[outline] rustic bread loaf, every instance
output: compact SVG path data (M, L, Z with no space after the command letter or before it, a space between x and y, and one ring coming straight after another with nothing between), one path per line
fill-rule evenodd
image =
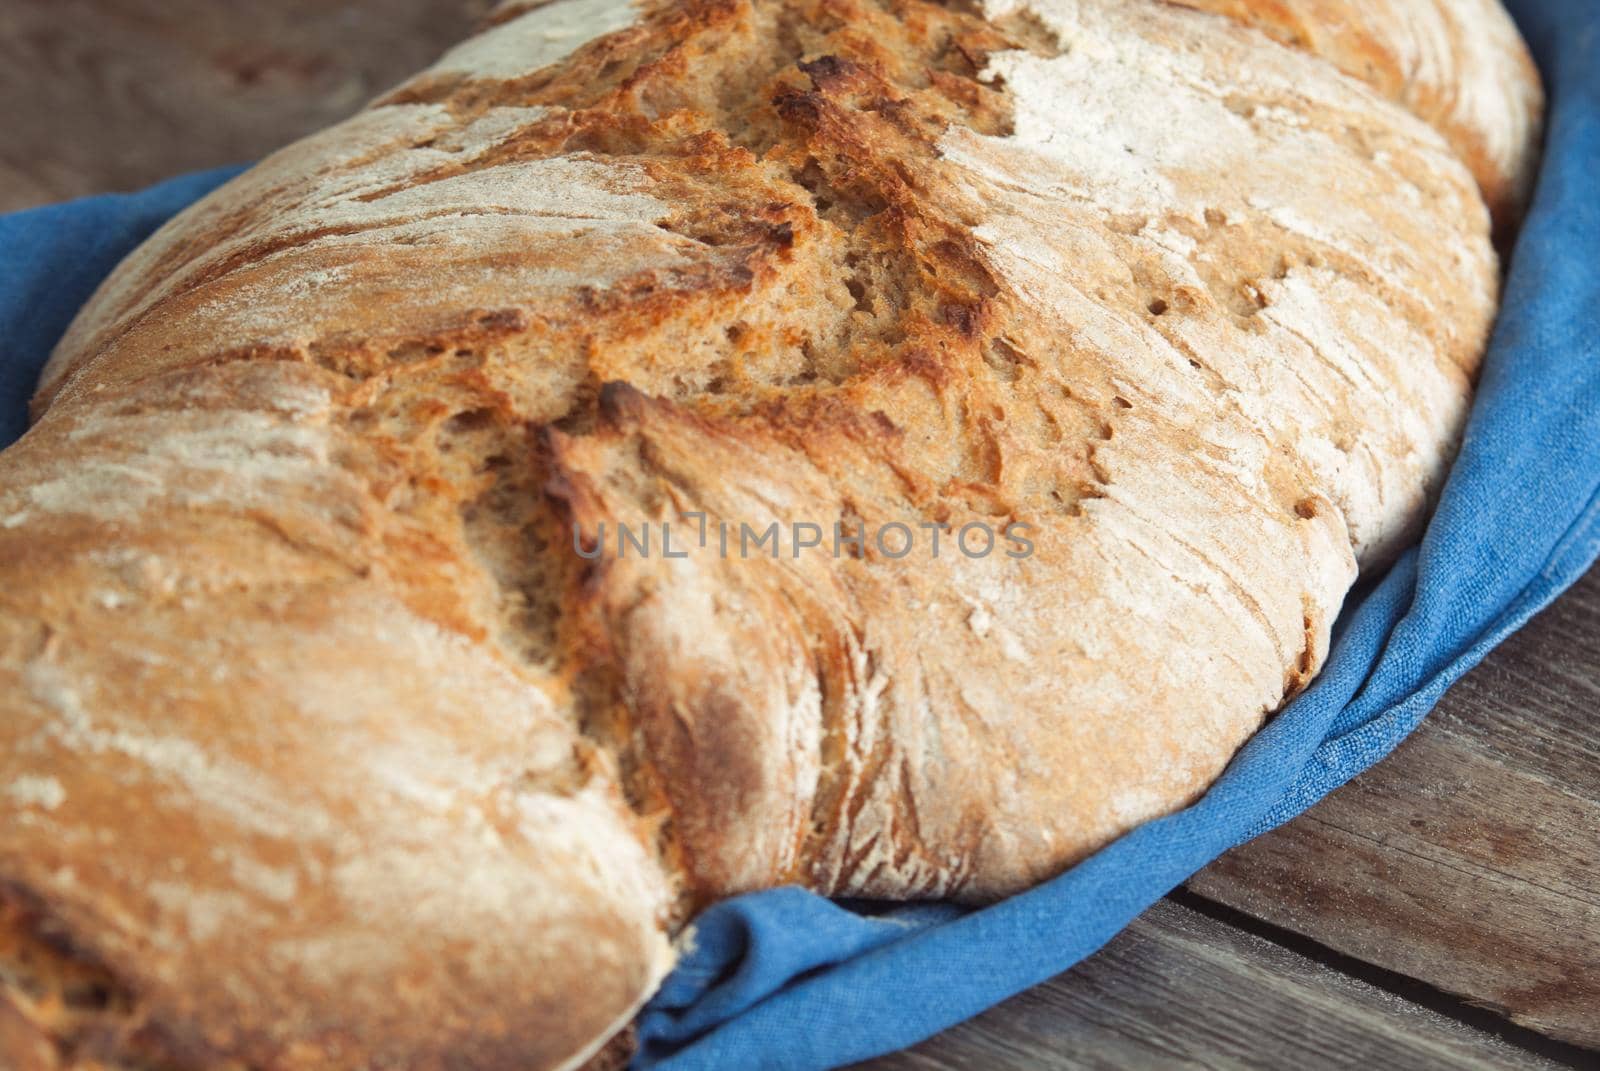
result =
M1353 577L1412 539L1454 447L1493 312L1498 275L1483 198L1447 140L1416 117L1318 57L1226 19L1154 2L1039 0L987 9L914 0L566 0L502 8L495 26L348 122L282 151L175 219L120 267L75 321L46 370L33 430L0 458L0 1055L24 1068L565 1068L584 1062L624 1025L671 964L668 936L712 898L793 881L830 894L989 900L1048 877L1137 823L1195 799L1255 728L1316 673Z

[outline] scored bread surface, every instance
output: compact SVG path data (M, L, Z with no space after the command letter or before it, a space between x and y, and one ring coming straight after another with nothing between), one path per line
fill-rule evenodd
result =
M1502 238L1508 236L1532 190L1543 102L1539 77L1527 49L1500 0L1168 0L1177 5L1227 15L1293 47L1312 51L1438 128L1476 178Z
M124 262L75 321L45 371L31 432L0 460L0 1052L24 1068L556 1068L582 1064L624 1025L672 965L668 936L715 897L792 882L832 895L990 900L1049 877L1138 823L1192 802L1256 728L1317 673L1337 611L1359 568L1383 563L1414 538L1458 439L1498 288L1483 163L1461 145L1477 114L1402 62L1367 86L1319 35L1287 36L1252 5L997 0L986 8L905 0L561 0L499 8L489 29L348 121L281 151L176 218ZM784 533L779 554L579 555L581 547L685 517ZM795 523L919 532L915 554L792 552ZM968 556L954 533L1026 524L1032 554ZM1483 154L1518 189L1530 146L1494 143ZM1463 16L1451 53L1508 46Z

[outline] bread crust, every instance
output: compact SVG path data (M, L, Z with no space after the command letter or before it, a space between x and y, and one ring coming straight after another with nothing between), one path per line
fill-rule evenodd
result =
M342 125L282 151L170 222L110 277L63 338L42 381L36 427L0 459L0 884L13 948L53 949L42 975L0 948L0 1052L146 1068L556 1068L582 1063L619 1029L671 965L668 935L713 898L791 882L836 895L988 901L1051 876L1134 825L1193 801L1255 729L1316 674L1349 584L1413 538L1455 446L1494 307L1498 273L1483 199L1444 137L1386 97L1246 25L1168 4L1044 1L983 11L916 0L695 0L680 4L566 0L501 8L488 31ZM777 530L754 554L722 553L716 535L678 555L579 551L695 517L707 533ZM799 552L795 526L914 534L910 556L864 535L860 553ZM87 969L106 1007L57 1015L41 979ZM1029 538L968 554L958 533L1015 525Z
M330 428L330 374L290 363L237 363L216 371L173 373L121 393L115 406L53 410L6 459L29 510L50 510L49 540L25 522L0 534L8 574L50 577L0 599L7 816L0 871L33 907L16 920L106 972L120 996L71 1039L74 1057L171 1067L214 1067L222 1056L248 1066L553 1067L626 1019L667 969L667 884L617 791L613 766L558 715L552 695L455 626L463 593L433 537L402 518L383 516L375 489L406 480L380 448Z
M1495 220L1498 238L1508 240L1531 194L1536 169L1544 102L1539 73L1515 26L1499 0L1169 0L1178 5L1225 15L1252 27L1285 44L1313 52L1436 127L1472 171Z

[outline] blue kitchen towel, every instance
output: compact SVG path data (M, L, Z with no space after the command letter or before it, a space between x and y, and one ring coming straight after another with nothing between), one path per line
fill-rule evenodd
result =
M714 907L697 920L681 963L640 1018L636 1071L712 1069L822 1069L905 1047L1056 974L1094 952L1151 903L1224 851L1294 816L1389 752L1468 668L1582 574L1600 552L1600 110L1600 0L1512 0L1551 91L1549 142L1537 195L1514 254L1505 300L1461 452L1424 539L1350 606L1339 624L1330 661L1313 686L1253 738L1203 799L1184 811L1143 825L1049 883L986 909L838 904L792 888L750 895ZM165 218L233 173L232 169L181 178L135 195L97 197L0 218L0 446L21 434L33 381L57 336L110 267Z

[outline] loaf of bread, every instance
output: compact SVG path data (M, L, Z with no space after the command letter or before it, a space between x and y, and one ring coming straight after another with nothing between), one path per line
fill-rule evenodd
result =
M120 266L74 322L44 373L31 432L0 457L0 1064L26 1070L575 1068L608 1045L672 966L671 936L714 898L787 883L837 895L988 901L1050 877L1133 826L1196 799L1253 731L1316 674L1352 580L1414 538L1460 432L1498 293L1489 208L1512 219L1532 162L1539 88L1506 17L1491 2L956 0L564 0L502 7L487 30L350 120L280 152L173 220Z

